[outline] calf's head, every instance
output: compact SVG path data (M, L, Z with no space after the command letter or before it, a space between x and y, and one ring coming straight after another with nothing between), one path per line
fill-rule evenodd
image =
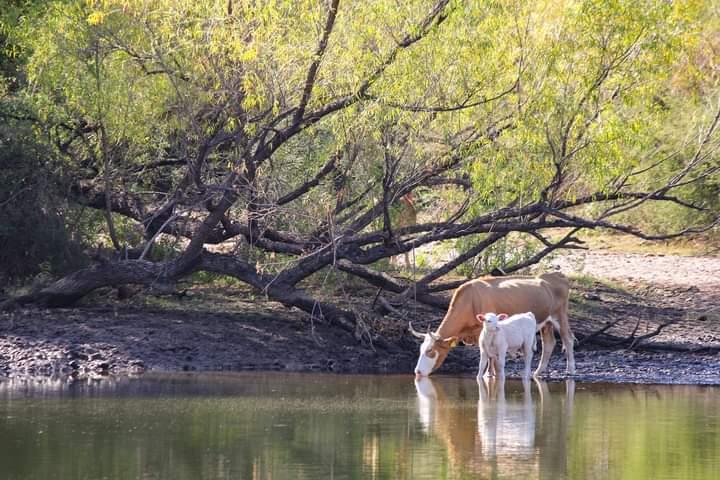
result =
M498 321L504 320L508 318L508 315L503 313L498 315L498 314L491 312L483 314L477 314L476 319L483 325L483 329L486 329L490 332L494 332L498 330Z
M410 322L409 331L415 336L423 340L421 345L417 364L414 371L417 376L428 376L442 364L449 352L449 350L457 344L457 338L455 337L444 339L432 332L422 333L416 331Z

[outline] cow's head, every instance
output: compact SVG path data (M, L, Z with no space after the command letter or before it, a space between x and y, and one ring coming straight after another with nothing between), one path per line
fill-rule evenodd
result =
M498 314L491 312L483 314L477 314L476 317L477 321L483 324L483 328L491 332L497 331L499 321L507 319L509 315L502 313L498 315Z
M416 331L410 322L409 327L410 332L415 336L423 340L420 349L418 361L414 371L417 376L428 376L443 363L449 352L457 343L457 337L442 338L438 335L432 332L422 333Z

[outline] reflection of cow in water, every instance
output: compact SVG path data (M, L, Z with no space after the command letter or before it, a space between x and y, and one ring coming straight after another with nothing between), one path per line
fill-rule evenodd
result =
M524 382L519 393L515 387L515 382L510 382L507 395L505 389L505 382L500 379L491 379L487 385L483 379L477 384L478 400L476 405L466 400L474 393L470 382L465 379L443 379L435 382L426 376L415 380L419 418L425 432L439 439L445 447L451 468L456 472L473 472L489 477L500 475L539 477L540 472L551 472L566 475L565 454L564 456L568 419L572 412L574 382L570 381L566 384L568 394L564 400L556 394L551 395L547 383L537 380L539 402L534 401L532 393L532 382ZM561 455L539 455L542 449L551 449Z
M435 382L426 377L418 377L415 381L419 419L424 431L429 435L439 438L444 445L451 468L461 471L468 465L479 452L475 452L475 404L462 400L475 397L475 389L472 384L461 379L442 379L446 382ZM454 395L448 396L444 387L448 388Z

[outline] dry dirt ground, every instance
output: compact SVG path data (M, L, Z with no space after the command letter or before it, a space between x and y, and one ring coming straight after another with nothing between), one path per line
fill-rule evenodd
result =
M401 305L398 299L388 296L387 300L403 311L404 315L371 313L367 308L377 291L359 285L345 284L326 289L337 300L364 313L365 329L352 333L337 330L302 313L265 300L244 289L217 286L191 289L182 296L157 297L146 293L121 302L111 300L113 291L101 292L78 309L24 309L0 315L0 377L49 376L90 377L160 371L271 370L345 372L412 372L419 346L405 329L410 318L418 329L438 325L443 312L420 306ZM574 278L571 296L571 324L578 339L576 352L578 380L604 382L720 384L720 258L584 252L551 259L543 268L558 268ZM439 373L475 374L478 355L476 347L460 347L453 351ZM557 347L551 363L549 379L563 379L565 360ZM511 362L509 376L517 375L518 362ZM369 331L374 341L367 341Z
M581 343L578 367L581 376L591 380L674 383L720 384L720 256L695 257L655 254L627 254L596 251L561 256L549 262L549 266L575 276L579 283L584 278L597 278L605 281L588 290L577 289L572 304L574 331L587 335L609 325L608 330Z

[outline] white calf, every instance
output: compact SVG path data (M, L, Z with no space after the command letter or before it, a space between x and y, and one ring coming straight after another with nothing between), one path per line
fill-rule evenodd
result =
M525 363L522 379L529 379L533 352L535 348L535 334L548 322L552 322L556 329L560 329L558 323L551 317L538 324L532 311L508 317L505 313L498 315L494 313L478 314L476 317L479 322L483 323L483 328L479 338L479 344L481 355L479 367L478 378L482 377L489 360L495 358L496 372L499 377L504 377L505 356L508 351L523 350Z

